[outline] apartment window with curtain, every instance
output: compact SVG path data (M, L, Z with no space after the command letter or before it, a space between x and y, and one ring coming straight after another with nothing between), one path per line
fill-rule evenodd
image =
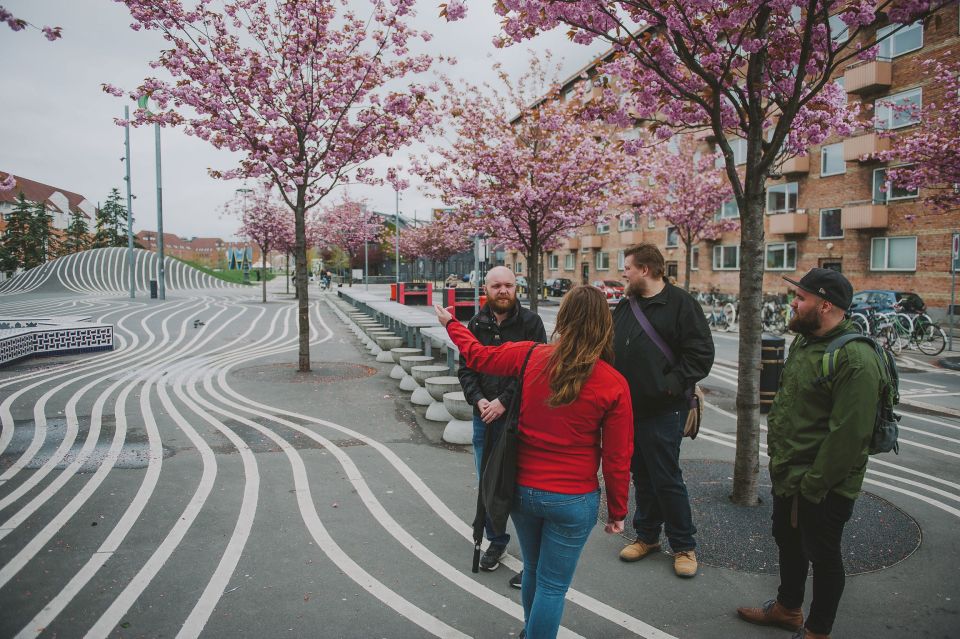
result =
M676 226L669 226L666 230L666 248L675 248L679 246L679 234L678 230Z
M785 242L783 243L773 243L767 244L766 251L766 270L796 270L796 265L797 251L796 242Z
M720 246L714 246L713 255L713 270L739 270L739 245Z
M798 193L798 183L793 182L771 186L767 188L766 208L768 214L793 212L797 210Z
M604 234L609 233L610 229L610 223L605 221L596 224L596 234Z
M548 268L551 270L559 270L559 255L551 252L548 256Z
M574 270L575 265L575 261L576 255L571 253L564 256L564 271L570 271Z
M871 246L870 269L874 271L916 271L917 241L916 235L909 237L880 237L871 239Z

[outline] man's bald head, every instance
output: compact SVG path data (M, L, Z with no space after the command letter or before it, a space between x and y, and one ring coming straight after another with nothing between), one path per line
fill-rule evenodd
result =
M488 304L494 313L502 315L511 312L517 303L516 294L516 277L512 270L503 266L496 266L488 271L485 278L485 286Z
M495 266L488 271L485 278L485 283L488 285L495 281L504 281L511 282L515 285L516 281L516 277L512 270L504 266Z

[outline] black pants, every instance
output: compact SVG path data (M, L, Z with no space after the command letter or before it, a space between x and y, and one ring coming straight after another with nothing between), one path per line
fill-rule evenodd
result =
M779 548L780 584L777 600L786 608L796 609L802 606L809 565L813 563L813 596L805 626L813 633L827 634L831 632L845 583L845 577L841 551L841 540L845 524L852 515L854 501L829 491L823 502L814 504L797 495L797 526L793 527L791 520L795 497L773 497L773 535Z

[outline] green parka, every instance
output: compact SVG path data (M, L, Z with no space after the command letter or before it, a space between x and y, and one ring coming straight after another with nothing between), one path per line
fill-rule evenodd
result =
M800 494L812 503L820 503L830 490L853 500L859 495L866 468L869 444L874 426L882 377L881 365L873 348L864 341L850 342L840 349L835 373L831 383L825 385L816 381L822 374L822 358L829 343L839 335L857 330L851 321L845 320L823 337L798 337L792 344L768 419L768 442L769 468L775 494L784 497Z

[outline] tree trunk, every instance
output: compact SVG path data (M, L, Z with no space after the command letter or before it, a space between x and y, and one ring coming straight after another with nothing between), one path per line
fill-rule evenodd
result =
M306 196L306 185L298 185L295 215L295 288L298 300L298 331L299 335L298 368L299 372L307 372L311 371L310 364L308 284L306 258L305 204Z
M262 287L262 303L266 303L267 298L266 293L266 284L267 280L266 275L266 251L261 248L262 254L262 267L261 271Z
M288 251L286 254L285 280L286 278L286 293L289 294L290 275L289 266L289 258L290 256Z
M692 240L688 239L684 241L686 253L684 279L684 290L689 292L690 288L691 263L692 259L691 256Z
M537 293L539 286L539 246L533 242L530 253L526 257L528 265L527 283L528 287L528 291L529 309L536 314L538 306L539 297Z
M759 406L759 392L762 326L760 319L763 277L764 210L763 175L756 181L745 184L744 202L740 203L741 212L740 276L738 371L739 382L736 399L737 415L737 431L732 501L738 505L752 506L758 503L760 423Z

